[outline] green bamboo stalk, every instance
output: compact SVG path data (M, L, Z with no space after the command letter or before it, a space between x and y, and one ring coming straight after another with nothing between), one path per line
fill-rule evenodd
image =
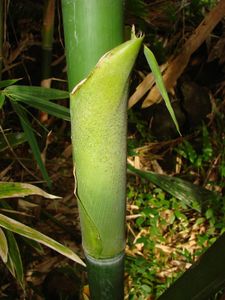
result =
M75 85L85 78L93 68L99 59L105 52L122 43L123 39L123 6L121 0L108 1L102 0L62 0L62 4L66 50L68 82L69 88L71 92ZM91 298L99 300L106 299L111 295L114 297L110 299L123 299L123 290L124 256L119 254L120 258L101 260L100 262L88 254L89 250L85 254L88 265L88 274ZM122 238L123 242L122 251L124 247L124 216L122 216ZM123 202L122 206L124 211L125 206ZM101 286L100 282L108 283L102 285ZM90 222L89 227L93 227Z
M4 27L4 15L3 11L4 9L4 5L3 1L5 0L0 0L0 80L2 79L2 75L3 59L3 43Z
M89 283L91 295L91 300L99 300L103 299L112 300L123 300L124 290L124 253L122 253L117 256L109 259L95 259L86 255L87 264L88 270Z
M86 81L74 88L77 84L87 76L104 53L121 43L123 39L123 0L110 1L106 0L62 0L65 39L69 88L71 92L71 115L73 154L75 167L74 172L77 185L77 193L82 232L82 242L87 262L90 291L92 300L103 300L107 299L118 300L123 299L124 254L125 242L125 209L126 187L126 122L128 79L132 67L141 43L141 39L135 39L118 47L102 59Z
M51 65L52 55L54 26L55 6L55 0L45 0L44 13L42 31L42 83L41 85L45 87L51 87L44 84L44 80L49 79L51 75Z
M69 91L72 91L75 85L85 78L93 68L101 56L109 50L123 42L123 0L115 0L111 1L107 0L62 0L63 19L65 40L66 50Z

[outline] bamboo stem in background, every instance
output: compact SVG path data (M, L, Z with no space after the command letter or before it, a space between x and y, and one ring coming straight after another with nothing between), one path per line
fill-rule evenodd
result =
M53 39L54 29L55 7L55 0L45 0L44 13L43 19L42 34L42 63L41 68L42 66L41 78L42 78L41 82L41 86L43 87L50 88L51 86L51 65L52 59ZM40 112L40 114L39 118L42 123L46 123L48 120L48 114L45 112Z
M42 79L41 86L46 87L50 87L50 82L45 80L51 78L51 64L52 58L53 38L54 28L55 6L55 0L45 0L44 15L43 19L42 36Z
M2 79L2 75L3 59L3 43L4 27L4 5L3 1L5 0L0 0L0 80Z

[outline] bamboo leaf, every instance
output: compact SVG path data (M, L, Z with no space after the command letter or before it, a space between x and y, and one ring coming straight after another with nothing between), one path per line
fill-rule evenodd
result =
M8 260L6 264L6 265L8 269L14 278L15 276L16 278L16 273L13 262L12 263L12 259L9 255Z
M20 80L21 79L13 79L11 80L4 80L0 81L0 89L7 87L11 85L12 85Z
M7 240L5 236L4 232L0 227L0 256L2 259L4 263L6 263L8 259L8 245Z
M9 97L17 98L18 97L23 98L23 97L27 99L34 97L35 98L47 100L56 100L69 98L69 92L52 88L47 88L35 86L28 86L14 85L7 87L4 91L4 93Z
M85 266L84 262L71 250L65 246L52 239L36 230L29 227L15 220L0 214L0 226L8 230L21 235L27 238L29 238L46 246L58 252L63 255L80 264L84 266Z
M58 118L61 118L65 120L70 121L70 113L68 108L48 100L53 100L64 99L69 97L69 93L67 91L63 91L55 89L46 88L42 87L38 87L13 85L9 87L4 90L4 94L10 99L15 102L15 101L19 101L27 104L30 106L55 116Z
M214 202L220 196L216 194L199 186L197 186L189 182L182 179L165 175L158 174L153 172L148 172L139 170L128 164L128 168L132 173L136 174L141 177L150 181L161 188L169 193L181 201L186 205L199 212L205 207L207 203Z
M59 199L60 197L52 195L47 193L41 189L33 185L25 183L13 182L0 182L0 199L18 197L22 197L30 195L39 195L46 198L51 199Z
M67 121L70 121L70 112L68 108L58 104L39 98L32 96L28 98L27 96L22 97L18 96L17 95L16 101L20 101L29 105L30 106L35 108L41 111L43 111L56 117L59 118L63 119ZM14 100L13 98L10 99Z
M44 165L42 160L40 150L37 141L30 124L25 111L24 111L18 103L11 102L13 107L13 108L19 117L22 126L28 142L31 148L32 152L39 167L43 177L46 181L49 187L51 186L51 181L49 177L46 169Z
M30 131L34 132L37 136L38 135L38 131L35 130L31 124L28 118L28 116L33 120L31 121L35 120L38 124L39 125L47 132L49 132L48 131L45 126L42 125L37 118L34 117L34 116L27 108L15 101L11 101L11 104L19 118L20 119L22 119L25 124L26 124Z
M27 244L34 249L35 249L36 252L40 254L43 254L44 252L43 248L40 243L37 242L33 240L25 238L26 237L22 237L22 238L25 242Z
M31 247L35 249L39 254L43 254L44 252L42 246L37 242L33 240L26 238L22 236L21 237L24 241L27 244ZM4 200L1 200L1 206L6 209L10 211L12 211L12 208L9 204L9 203ZM6 231L6 234L10 233L10 231ZM13 273L14 275L15 277L15 272Z
M30 106L35 108L41 111L47 112L47 113L57 117L63 119L67 121L70 121L70 113L68 108L63 106L44 99L33 96L29 96L25 95L23 96L19 96L17 95L16 97L12 96L8 96L11 100L15 102L19 101L27 104Z
M6 264L6 265L12 274L17 280L23 289L24 287L24 277L23 266L19 248L15 238L12 232L7 230L6 233L9 248L8 261Z
M22 144L27 141L26 137L24 133L25 132L18 132L16 133L11 133L5 134L5 138L2 134L0 137L0 152L5 150L9 148L8 143L9 143L11 148L14 148L21 144ZM7 138L8 144L6 141Z
M5 96L0 90L0 108L1 110L3 106L5 101Z
M154 76L156 84L165 102L167 108L175 125L178 132L181 135L179 128L179 124L178 123L169 99L163 80L160 70L160 69L153 53L152 52L148 47L144 46L144 53L150 67Z

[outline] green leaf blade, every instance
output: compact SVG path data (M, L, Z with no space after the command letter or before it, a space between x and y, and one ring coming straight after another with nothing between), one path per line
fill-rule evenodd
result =
M1 110L3 106L5 101L5 96L0 90L0 108Z
M136 174L142 178L146 179L158 186L172 195L178 199L186 205L199 212L204 208L205 208L210 201L217 200L219 196L211 191L205 189L199 186L197 186L189 182L182 179L170 176L159 174L152 172L143 171L135 168L128 163L128 168L132 173Z
M19 248L16 240L12 232L11 232L7 230L6 233L7 238L9 247L9 259L6 265L12 274L17 280L21 286L23 289L25 285L24 278L24 274L22 261Z
M25 103L30 106L35 108L41 111L43 111L58 118L65 119L63 120L70 121L70 112L68 108L63 106L44 99L39 98L34 96L29 96L20 97L22 96L18 96L14 99L15 98L10 98L15 101L19 101Z
M0 214L0 226L8 230L40 243L54 250L63 255L80 264L84 266L85 266L84 262L71 250L65 246L52 239L36 230L21 223L15 220Z
M37 195L50 199L59 199L60 197L53 195L47 193L41 189L33 185L25 183L13 182L0 182L0 199L10 198L19 197L23 197L31 195Z
M148 63L151 69L155 79L156 84L165 102L167 108L175 125L178 132L181 135L178 122L177 121L174 111L172 107L167 93L159 67L154 55L150 49L148 47L144 46L144 53Z
M0 227L0 256L5 264L6 262L7 264L8 258L8 243L5 235L3 230Z
M39 167L43 177L47 183L50 188L51 186L51 181L47 171L41 157L41 153L35 136L29 121L26 113L23 109L18 103L11 101L13 108L19 117L20 121L22 126L28 142L31 148L32 152Z
M30 106L62 119L70 121L70 113L68 108L59 104L51 102L50 100L57 100L69 98L69 93L66 91L41 87L31 86L25 86L14 85L7 87L4 91L4 95L5 95L14 102L19 101L27 104Z
M0 81L0 89L7 87L11 85L12 85L20 80L21 79L11 79L13 80L9 79L11 80L4 80Z
M7 96L16 98L17 96L23 98L33 98L31 97L47 100L56 100L69 98L69 92L56 89L52 88L47 88L35 86L27 86L14 85L7 87L4 91L7 95Z

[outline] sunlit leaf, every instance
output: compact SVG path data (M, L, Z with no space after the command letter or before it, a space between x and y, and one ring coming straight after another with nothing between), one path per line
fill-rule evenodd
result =
M56 199L61 198L47 193L41 189L33 185L25 183L13 182L0 182L0 199L16 197L22 197L30 195L38 195L42 196L46 198L52 199Z
M5 236L4 232L0 227L0 256L2 259L4 263L6 263L8 259L8 245L7 240Z
M84 262L71 250L67 247L50 238L36 230L29 227L15 220L0 214L0 226L15 233L16 233L36 241L58 252L63 255L80 264L84 266L85 266Z
M148 47L144 46L144 53L150 67L155 79L156 84L165 102L167 108L175 125L178 132L181 136L178 123L169 99L166 89L164 85L163 79L161 74L160 69L154 55L150 49Z

